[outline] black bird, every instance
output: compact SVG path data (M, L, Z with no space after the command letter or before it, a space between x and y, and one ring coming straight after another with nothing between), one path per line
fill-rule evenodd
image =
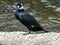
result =
M17 3L12 6L18 9L16 11L15 14L16 18L24 25L29 29L29 33L31 33L31 31L39 31L50 32L44 29L43 28L37 21L36 19L29 14L25 12L24 7L22 3Z

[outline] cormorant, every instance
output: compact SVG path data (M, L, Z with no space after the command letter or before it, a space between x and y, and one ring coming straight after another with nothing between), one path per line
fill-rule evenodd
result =
M24 7L22 3L16 3L16 5L15 3L13 7L17 8L17 9L15 13L16 18L24 25L29 29L29 33L31 33L31 31L39 31L50 32L44 29L43 28L37 21L34 17L29 14L25 12Z

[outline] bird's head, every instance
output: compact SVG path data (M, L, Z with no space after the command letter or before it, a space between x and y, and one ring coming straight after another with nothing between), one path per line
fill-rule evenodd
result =
M24 10L24 7L22 3L16 3L12 6L15 8L19 10L23 10L22 9Z

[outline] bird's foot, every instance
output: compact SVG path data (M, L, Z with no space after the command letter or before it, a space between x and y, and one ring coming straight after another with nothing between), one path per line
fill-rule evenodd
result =
M49 31L45 31L45 33L51 32Z
M24 35L31 34L31 31L27 32L29 33L22 34Z

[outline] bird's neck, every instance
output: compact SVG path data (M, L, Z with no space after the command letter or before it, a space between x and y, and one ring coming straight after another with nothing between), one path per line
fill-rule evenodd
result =
M17 10L20 14L20 12L24 12L24 9L19 9Z

